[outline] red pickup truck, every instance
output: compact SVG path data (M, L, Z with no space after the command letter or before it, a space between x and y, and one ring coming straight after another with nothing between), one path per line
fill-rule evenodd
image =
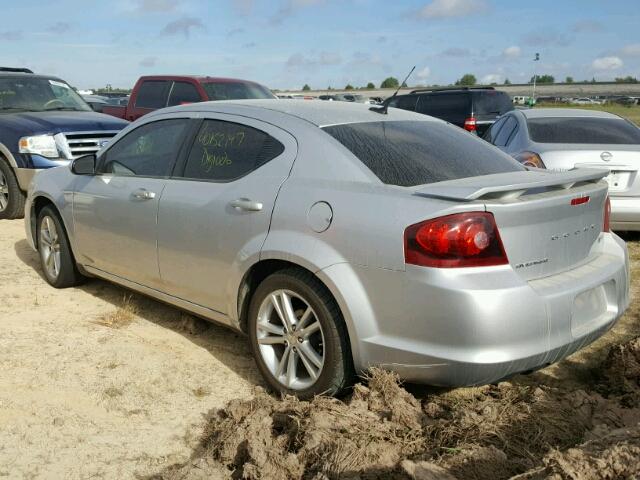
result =
M158 109L171 106L204 101L242 99L276 99L275 95L267 88L255 82L237 79L195 76L143 76L136 83L126 106L104 106L102 112L113 116L131 121L135 120L146 114Z

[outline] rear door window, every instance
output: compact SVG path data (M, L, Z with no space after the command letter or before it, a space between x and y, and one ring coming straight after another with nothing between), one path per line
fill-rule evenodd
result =
M167 103L167 98L171 82L165 81L148 80L143 82L138 90L135 106L137 108L159 109L165 107Z
M488 129L483 138L490 143L495 144L495 141L503 125L505 124L506 118L502 118L498 120Z
M512 158L479 138L448 125L430 121L400 121L386 122L375 122L344 124L325 127L323 129L347 148L385 184L404 186L411 186L483 175L524 170L522 166Z
M493 143L497 146L506 146L512 137L515 132L517 128L517 120L512 116L508 116L505 121L503 126L497 135Z
M527 120L530 137L534 142L545 143L596 144L640 144L640 129L624 119L608 118L567 117L554 118L532 118Z
M174 83L169 98L168 106L174 106L189 103L201 102L201 97L196 87L192 83L179 81Z
M231 181L246 175L284 152L284 146L280 142L263 131L241 124L219 120L204 120L196 136L185 166L183 177L188 179L207 180L222 182Z
M207 94L209 100L213 101L218 100L249 99L273 99L276 97L266 88L259 84L240 82L206 82L201 84Z

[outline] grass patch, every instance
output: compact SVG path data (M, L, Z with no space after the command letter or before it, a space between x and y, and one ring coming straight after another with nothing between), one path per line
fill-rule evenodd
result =
M137 310L137 306L133 303L131 295L125 295L123 298L122 303L115 311L102 316L94 323L111 328L117 329L125 327L132 323L135 317Z

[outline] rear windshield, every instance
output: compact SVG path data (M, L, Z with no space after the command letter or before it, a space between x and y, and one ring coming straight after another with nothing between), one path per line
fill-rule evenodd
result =
M201 84L206 92L209 100L224 100L247 99L272 99L276 97L266 88L258 84L239 82L228 82L222 83L206 82Z
M437 122L425 121L395 121L346 124L322 128L346 147L385 184L404 186L412 186L476 176L523 170L522 166L509 156L477 137L455 127Z
M509 111L514 109L512 100L506 93L498 91L490 91L474 92L474 111L475 115L491 115L489 114L501 115Z
M640 144L640 129L624 119L576 117L566 118L535 118L527 120L530 137L533 141L541 143L597 144Z

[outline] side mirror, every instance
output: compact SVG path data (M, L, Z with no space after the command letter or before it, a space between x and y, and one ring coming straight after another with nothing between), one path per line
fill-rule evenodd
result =
M90 154L78 158L73 161L71 165L71 170L73 174L78 175L95 175L96 160L96 156L94 154Z

